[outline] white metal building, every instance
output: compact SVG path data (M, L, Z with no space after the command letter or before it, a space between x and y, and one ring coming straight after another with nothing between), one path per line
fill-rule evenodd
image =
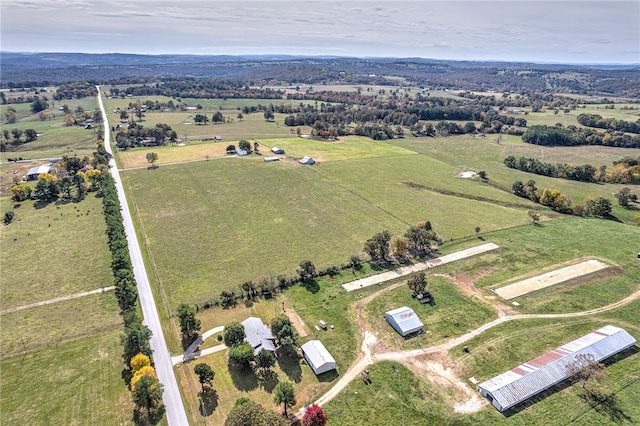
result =
M319 340L313 340L306 343L301 346L303 356L316 375L321 374L336 368L336 363L333 357Z
M389 311L385 313L385 318L390 325L402 336L405 337L410 334L415 333L421 330L423 326L423 324L415 312L410 308L405 306Z
M510 370L478 385L478 390L498 411L502 412L557 384L573 375L569 365L574 362L576 356L582 354L591 354L595 361L599 362L635 345L636 339L623 329L608 325Z
M49 172L51 168L51 164L45 164L43 165L37 166L32 168L27 172L26 179L29 181L37 181L39 175L45 173L49 173Z

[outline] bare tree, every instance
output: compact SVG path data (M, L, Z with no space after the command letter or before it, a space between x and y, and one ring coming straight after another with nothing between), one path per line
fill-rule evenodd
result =
M569 374L580 382L585 392L590 396L594 396L594 390L591 384L594 381L601 381L607 378L607 371L605 367L602 363L597 362L592 354L586 354L582 353L575 356L573 361L567 365L567 370Z

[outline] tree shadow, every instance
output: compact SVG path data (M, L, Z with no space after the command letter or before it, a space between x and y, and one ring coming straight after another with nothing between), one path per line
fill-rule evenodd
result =
M580 397L583 401L587 402L598 414L609 417L610 420L616 423L620 423L625 420L633 423L633 419L629 416L620 408L618 399L614 392L610 394L596 390L590 390L592 391L582 393Z
M166 409L164 405L161 405L151 410L148 417L147 416L146 410L142 409L135 408L132 420L135 425L140 426L156 425L161 421L164 416Z
M217 408L218 404L219 397L217 391L211 388L207 388L204 392L200 392L199 394L201 401L200 407L198 409L201 415L205 417L212 415Z
M52 200L46 200L38 199L33 205L34 208L37 209L41 209L45 208L54 201Z
M262 389L269 393L272 393L279 380L278 374L272 370L268 370L263 373L259 375L259 384Z
M277 360L279 368L284 372L291 381L298 383L302 380L301 357L296 353L291 353L283 351L281 348L278 348L277 355Z
M234 386L239 390L247 392L258 388L258 378L250 367L246 366L238 366L230 364L229 363L228 367L231 378Z
M314 294L318 292L320 289L320 287L317 281L317 280L314 279L306 281L302 283L302 285L306 290Z
M126 368L124 368L121 372L121 377L127 386L128 388L129 386L133 375L130 369Z

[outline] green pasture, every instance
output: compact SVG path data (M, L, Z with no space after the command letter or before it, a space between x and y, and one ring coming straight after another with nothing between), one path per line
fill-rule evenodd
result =
M83 201L78 203L55 202L42 207L32 201L21 202L18 207L6 197L2 198L2 215L9 210L13 210L15 215L13 222L9 226L3 227L0 233L0 262L3 266L2 271L2 308L4 309L47 300L113 285L110 267L111 256L108 247L101 201L94 193L89 193Z
M67 342L86 339L104 332L123 329L115 294L111 291L59 302L0 315L0 342L2 346L2 358L27 353L31 353L44 349L53 348Z
M293 274L302 260L310 259L319 267L326 267L336 263L346 263L350 255L360 251L364 240L382 229L404 232L406 224L372 204L332 184L309 169L298 164L270 163L240 159L192 162L186 165L163 166L153 170L134 170L123 173L123 177L130 190L135 213L141 222L140 231L162 287L166 293L171 309L184 302L200 302L217 297L221 290L232 288L245 281L266 275Z
M122 366L119 339L120 330L113 330L69 342L61 342L54 347L33 352L3 358L0 364L1 373L0 382L2 390L0 394L0 423L7 425L43 425L47 424L72 425L116 425L131 424L133 409L130 392L121 377ZM47 333L46 323L43 330L33 330L34 334ZM26 344L29 345L29 337L25 336ZM7 325L3 324L2 330L6 329Z
M497 318L497 314L491 306L476 297L472 297L464 294L449 280L443 277L427 275L427 289L433 296L435 304L422 304L416 299L411 296L411 290L405 285L379 296L366 305L365 309L367 322L372 329L378 331L378 336L392 347L402 349L414 349L418 347L429 346L439 343L444 339L458 336L476 328L479 324L483 324ZM416 338L405 340L388 324L384 317L384 313L403 306L411 307L424 325L423 329L426 334Z
M590 164L597 168L604 165L611 169L614 162L626 156L634 156L638 150L597 146L569 147L545 147L523 143L518 137L504 137L499 145L492 137L482 138L463 135L444 138L410 138L393 141L396 145L412 150L459 170L486 171L489 185L502 189L510 195L513 182L517 180L524 182L534 180L539 190L546 188L554 188L567 195L572 201L572 205L581 204L586 197L605 197L612 201L612 206L618 206L614 194L626 185L579 182L565 179L553 178L520 171L506 167L503 162L507 156L512 155L516 157L531 157L551 163L567 163L577 165ZM626 222L630 221L631 213L622 209L614 211L614 215L622 214L621 218ZM528 204L527 200L510 197L516 202Z

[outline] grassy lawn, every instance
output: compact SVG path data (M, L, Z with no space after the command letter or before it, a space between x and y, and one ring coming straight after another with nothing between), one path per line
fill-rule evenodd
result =
M402 349L414 349L416 345L429 346L436 344L446 339L464 334L482 324L497 318L497 314L494 309L477 298L466 295L456 288L451 281L443 277L427 275L427 289L434 297L435 305L423 304L411 296L411 290L406 286L402 286L394 290L385 293L368 303L365 308L366 319L372 330L376 330L379 337L392 347ZM426 334L418 338L405 340L393 330L384 317L384 313L402 306L406 306L412 308L423 323Z
M111 260L107 245L107 238L104 232L105 226L102 210L101 199L95 197L95 193L89 193L81 203L51 203L43 207L38 206L32 201L21 202L18 208L8 198L4 197L0 201L2 215L11 208L15 213L14 222L0 231L0 262L3 266L2 308L5 309L114 285L109 265Z
M24 354L3 358L0 364L2 372L0 379L2 391L0 395L0 423L15 425L55 424L62 425L118 425L131 424L133 405L130 394L121 377L122 364L120 359L119 330L114 330L70 342L58 344L54 347Z

